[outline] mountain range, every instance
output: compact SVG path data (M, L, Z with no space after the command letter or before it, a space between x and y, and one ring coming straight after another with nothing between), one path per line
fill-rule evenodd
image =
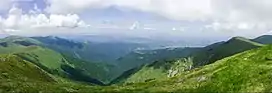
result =
M234 37L226 41L219 42L203 47L184 47L155 49L151 49L144 45L133 43L96 43L88 41L76 41L53 36L41 37L30 37L12 36L6 37L0 40L0 82L0 91L7 92L91 92L163 92L222 92L226 91L235 92L248 92L252 91L261 92L266 92L271 91L270 82L271 74L268 72L272 70L270 62L272 59L270 55L272 41L272 36L266 35L253 39L249 39L242 37Z

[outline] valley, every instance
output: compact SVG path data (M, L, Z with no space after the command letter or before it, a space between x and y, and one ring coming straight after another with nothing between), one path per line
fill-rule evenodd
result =
M10 36L0 40L0 82L0 92L56 92L56 90L59 92L222 92L226 91L235 92L271 92L270 83L271 74L269 73L272 69L270 62L272 57L270 52L272 51L271 42L272 36L261 36L255 39L249 39L242 37L234 37L226 41L219 42L203 47L183 47L155 49L139 49L139 47L144 47L144 45L135 44L120 48L121 50L114 50L103 47L95 47L101 45L92 44L89 42L80 42L51 36L47 37L32 37ZM98 55L101 53L107 53L112 56ZM105 58L104 62L95 58ZM112 47L118 47L123 45L117 45ZM119 52L121 54L115 54Z

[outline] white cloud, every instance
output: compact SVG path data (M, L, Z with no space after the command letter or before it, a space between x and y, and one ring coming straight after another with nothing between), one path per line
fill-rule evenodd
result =
M20 29L36 28L43 27L68 27L70 28L79 27L77 26L82 27L86 26L85 22L79 18L80 17L76 14L69 14L63 15L53 14L49 14L49 16L45 16L47 15L41 13L27 14L23 14L21 9L20 9L16 7L12 7L9 12L7 16L7 18L0 17L0 25L1 29L6 29L7 32L13 32L20 31Z
M10 9L7 19L6 18L3 22L5 23L3 23L5 27L10 28L17 28L18 24L20 20L20 18L22 15L22 10L16 7L14 7Z
M113 6L117 6L127 8L127 7L144 11L156 13L167 17L171 19L184 20L195 20L210 19L214 19L232 21L247 21L256 22L260 21L271 22L272 20L272 1L270 0L213 0L65 0L65 2L62 0L46 0L49 4L46 10L51 13L77 13L81 12L90 8L104 7Z
M100 28L107 29L123 29L127 30L131 29L140 30L163 30L175 32L186 32L195 34L197 29L212 29L218 31L235 31L237 32L250 33L246 30L255 31L270 31L272 28L272 0L205 0L46 0L48 4L45 10L48 14L43 14L44 11L37 8L36 4L34 8L29 14L23 14L21 10L17 8L13 8L7 16L6 18L0 17L0 28L9 29L14 29L16 30L8 30L11 31L17 31L16 29L37 28L50 27L66 27L70 28L79 27L84 27L100 29ZM149 12L161 15L171 19L184 20L181 23L185 21L189 23L184 26L180 25L177 21L177 23L170 24L166 23L157 25L156 22L148 24L155 24L151 26L147 26L143 25L148 23L141 22L140 27L136 22L133 25L128 22L125 24L99 24L99 22L95 23L91 26L81 19L79 15L88 13L88 10L92 8L104 8L111 6L116 6L120 9L125 8L130 8L146 12ZM11 6L12 0L0 0L0 11L6 9ZM180 28L179 29L179 25L186 28L187 29ZM106 18L101 20L107 20ZM194 24L190 24L191 21ZM195 31L194 33L191 31Z
M140 24L137 20L136 23L135 21L129 29L131 30L135 30L140 28Z
M247 1L241 0L213 0L213 2L214 16L215 16L224 20L230 21L233 22L239 22L243 21L250 22L271 22L272 20L272 1L270 0L245 0Z
M51 14L48 20L49 20L50 23L49 24L54 26L65 27L76 27L80 24L78 24L80 19L79 19L78 15L74 14L60 15Z
M12 6L13 0L0 0L0 11L7 10Z
M210 15L212 11L211 10L210 0L66 0L64 3L63 0L47 0L49 4L49 5L46 10L51 13L77 13L85 10L90 8L99 7L116 6L136 9L144 11L151 12L166 16L167 17L173 19L186 20L190 20L203 19Z
M85 9L93 7L100 7L104 5L102 4L104 4L106 0L64 0L66 1L60 0L47 0L47 2L49 5L50 6L46 8L46 12L47 11L51 13L77 13Z

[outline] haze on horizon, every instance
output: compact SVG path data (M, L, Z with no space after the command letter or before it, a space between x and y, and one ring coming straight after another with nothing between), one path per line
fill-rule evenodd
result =
M272 0L247 0L247 2L242 2L245 0L64 0L38 0L0 0L0 35L7 35L37 36L58 35L77 35L113 37L129 37L134 38L134 37L171 40L180 40L197 38L197 40L206 39L215 41L216 40L225 40L234 36L242 36L251 38L270 33L272 26Z

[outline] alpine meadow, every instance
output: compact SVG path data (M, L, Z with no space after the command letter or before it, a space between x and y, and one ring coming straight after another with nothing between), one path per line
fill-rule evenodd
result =
M154 0L0 0L0 93L166 93L221 93L272 92L272 0Z

